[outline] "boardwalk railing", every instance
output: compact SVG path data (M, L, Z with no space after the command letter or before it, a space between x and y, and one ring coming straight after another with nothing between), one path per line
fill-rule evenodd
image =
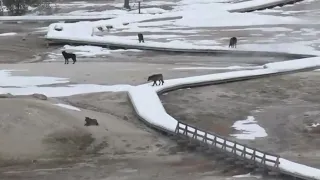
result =
M267 169L274 171L279 172L279 164L280 164L279 160L280 156L272 154L252 148L234 141L229 140L226 138L213 133L210 133L193 126L186 124L187 123L178 122L175 132L182 137L197 141L213 149L218 150L235 158L243 160L254 166Z

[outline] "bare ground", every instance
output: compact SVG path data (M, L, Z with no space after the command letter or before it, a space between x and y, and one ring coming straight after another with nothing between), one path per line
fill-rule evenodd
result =
M48 100L44 101L28 97L8 98L0 99L3 109L2 115L7 117L1 119L1 140L0 154L3 155L1 160L0 177L5 180L28 179L46 179L51 180L59 178L78 179L129 179L138 180L157 179L161 180L168 179L223 179L227 176L249 172L239 167L232 167L224 162L216 160L213 156L200 154L183 146L177 146L175 142L150 129L140 122L134 115L131 106L127 100L127 93L96 93ZM85 115L99 120L100 126L83 127ZM68 110L51 104L57 102L69 104L79 107L81 111Z
M320 83L318 80L320 76L320 72L307 72L291 75L287 75L261 79L196 88L176 91L160 96L163 102L167 111L177 119L184 121L225 136L232 134L236 131L231 127L236 120L243 120L250 115L254 116L260 126L266 130L268 136L264 138L258 138L254 140L236 140L260 149L280 154L283 157L317 167L320 167L320 160L318 148L320 144L319 138L320 134L318 130L307 128L313 123L320 123L320 118L319 103L320 99L319 92ZM232 136L228 138L234 139Z

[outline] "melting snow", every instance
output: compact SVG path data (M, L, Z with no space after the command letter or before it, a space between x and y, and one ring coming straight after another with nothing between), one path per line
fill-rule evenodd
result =
M59 103L58 104L54 104L54 105L59 106L63 108L64 108L77 111L82 111L78 108L70 105Z
M242 132L241 134L231 134L231 136L234 136L239 139L250 139L252 140L258 137L266 137L267 135L267 134L264 128L263 128L257 124L253 116L248 116L246 120L241 120L234 123L232 127L239 131L243 131Z

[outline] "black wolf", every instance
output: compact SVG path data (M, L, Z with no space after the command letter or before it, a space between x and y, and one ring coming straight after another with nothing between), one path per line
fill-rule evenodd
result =
M138 37L139 43L143 42L144 44L144 38L142 33L138 33Z
M156 74L152 75L148 77L148 81L153 81L154 82L152 86L157 85L158 85L157 82L158 80L159 82L159 86L162 82L162 86L164 84L163 75L161 74Z
M231 47L232 48L236 48L237 40L237 38L235 37L233 37L230 39L229 48Z
M62 54L65 60L65 64L69 64L69 60L67 59L72 59L73 60L73 64L76 64L74 63L78 60L76 60L76 55L72 53L67 53L66 51L62 51Z
M85 117L85 125L83 126L99 126L98 121L96 119L88 118L90 117Z

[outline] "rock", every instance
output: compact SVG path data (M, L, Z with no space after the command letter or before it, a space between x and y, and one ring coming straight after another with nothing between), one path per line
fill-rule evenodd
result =
M47 100L48 99L47 96L43 95L44 94L40 94L34 93L36 94L32 94L32 98L33 97L37 99L43 100Z

